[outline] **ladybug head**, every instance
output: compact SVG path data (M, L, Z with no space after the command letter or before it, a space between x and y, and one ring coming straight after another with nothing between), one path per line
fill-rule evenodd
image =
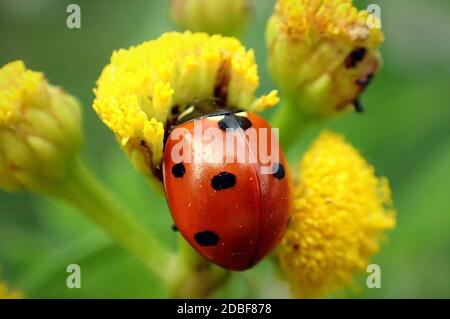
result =
M240 111L238 108L229 105L225 105L222 99L215 97L210 98L196 99L188 103L184 111L177 115L174 122L175 125L179 125L186 122L197 118L217 115L224 114L234 113Z

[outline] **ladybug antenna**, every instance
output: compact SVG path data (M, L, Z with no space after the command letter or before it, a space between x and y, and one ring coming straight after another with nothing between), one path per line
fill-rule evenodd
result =
M215 97L208 97L210 98L196 99L193 100L189 103L187 103L186 108L176 117L175 122L176 125L204 116L207 116L213 114L218 114L233 113L239 110L233 106L227 105L225 106L222 104L223 100L219 98Z

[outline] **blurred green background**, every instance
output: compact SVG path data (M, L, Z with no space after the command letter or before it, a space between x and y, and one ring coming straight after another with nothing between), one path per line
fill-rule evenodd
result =
M345 134L350 142L357 147L376 168L377 174L389 177L398 214L398 226L373 261L382 267L382 289L365 289L365 277L360 277L360 291L349 295L355 297L450 297L450 27L450 2L446 0L378 0L368 1L356 0L356 4L362 8L371 3L379 3L386 40L383 46L384 67L362 98L367 111L361 115L352 113L329 122L327 126ZM84 123L86 140L83 155L91 169L119 196L168 244L175 248L175 234L169 229L172 224L164 197L153 193L145 179L134 170L116 144L112 134L98 119L91 107L95 82L114 49L127 47L158 36L163 32L175 29L168 17L168 1L115 1L0 0L0 65L21 58L29 68L44 72L51 83L60 85L80 99L84 106ZM15 288L23 290L27 297L161 297L163 292L156 279L130 255L122 250L67 205L29 194L9 194L0 192L0 276ZM263 262L254 269L236 275L221 296L228 297L289 297L288 288L273 275L271 263ZM275 2L271 0L257 0L255 4L254 19L241 39L247 47L255 49L261 80L260 93L266 92L275 87L267 72L264 33L265 24ZM82 271L82 289L67 289L65 267L72 263L80 264ZM66 8L69 3L78 3L81 7L82 29L67 29L66 24ZM308 131L303 139L289 155L289 159L294 163L321 128L317 127Z

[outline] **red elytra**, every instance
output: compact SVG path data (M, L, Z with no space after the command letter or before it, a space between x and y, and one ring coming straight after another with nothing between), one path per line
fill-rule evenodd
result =
M286 230L290 214L291 190L289 174L284 154L272 138L273 133L268 123L261 117L253 113L239 112L205 116L181 124L169 134L164 148L163 167L163 179L165 192L169 207L176 226L180 232L193 248L210 261L228 270L244 270L253 266L276 247ZM195 138L195 127L201 127L200 133L210 132L215 132L224 145L223 152L210 150L211 136ZM273 155L278 154L278 162L262 162L260 154ZM225 147L231 145L229 133L232 137L236 151L230 156ZM256 133L253 140L249 137L252 130ZM265 141L266 148L262 149L261 143ZM265 129L266 134L260 134L261 129ZM244 160L241 154L247 154ZM241 156L240 162L236 161ZM264 166L266 171L261 171Z

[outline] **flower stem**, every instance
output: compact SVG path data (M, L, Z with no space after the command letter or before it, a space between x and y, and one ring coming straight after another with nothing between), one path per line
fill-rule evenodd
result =
M177 271L171 286L171 297L178 298L201 298L210 297L213 292L224 284L230 277L231 273L224 269L218 267L212 264L201 256L180 236L179 239L179 250L177 263Z
M58 189L51 194L67 201L78 208L88 219L99 226L113 239L143 262L148 268L162 280L167 283L171 281L175 258L151 233L148 229L145 229L140 221L117 201L117 199L104 188L91 174L85 166L80 160L76 160L74 163L66 182Z
M273 128L279 128L280 142L286 152L293 146L305 129L318 119L313 116L305 113L301 113L300 108L296 106L297 102L292 98L287 97L283 100L283 104L278 107L275 113L270 120L270 123Z

